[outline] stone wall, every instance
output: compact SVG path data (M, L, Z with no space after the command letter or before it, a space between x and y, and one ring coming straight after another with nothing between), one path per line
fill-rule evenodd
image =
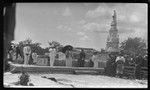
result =
M50 65L49 61L49 57L45 55L39 55L37 61L36 65L43 66L49 66ZM99 61L98 66L99 68L103 68L106 67L106 63L109 57L108 54L104 53L98 55ZM66 61L64 60L59 60L57 57L54 63L54 66L66 66ZM88 67L93 67L91 65L90 58L89 58L85 60L85 65L83 66ZM73 59L72 65L74 66L72 67L78 67L78 64L77 59Z
M43 66L48 66L48 56L44 55L39 55L37 59L37 61L36 65Z

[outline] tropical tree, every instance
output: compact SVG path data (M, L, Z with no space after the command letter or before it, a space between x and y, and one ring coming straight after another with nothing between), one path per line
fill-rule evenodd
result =
M128 54L136 55L139 54L143 55L146 54L146 45L145 41L141 38L137 37L133 38L129 38L121 43L121 47L120 47L122 52Z

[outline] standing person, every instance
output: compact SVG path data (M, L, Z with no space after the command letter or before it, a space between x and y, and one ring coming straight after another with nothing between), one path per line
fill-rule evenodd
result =
M8 56L7 57L9 61L13 61L13 55L12 57L13 49L13 45L9 44L8 51Z
M29 64L29 62L31 54L31 49L29 45L28 45L23 48L24 58L24 64L27 65Z
M15 46L16 48L15 43L14 46L13 44L11 48L13 49L9 51L11 52L9 52L10 54L10 56L13 62L14 61L16 60L16 50Z
M148 67L148 56L146 55L144 55L143 66L144 67Z
M126 66L130 66L130 63L131 59L129 55L125 54L124 56L125 60L125 64Z
M144 55L142 65L141 67L147 68L142 70L145 71L146 71L148 75L148 66L147 55ZM143 74L141 76L142 78L147 78L147 76L146 73L142 72L141 74ZM145 77L145 76L146 76L146 77Z
M89 61L89 67L93 67L94 65L94 63L91 58Z
M72 55L72 51L68 50L66 52L66 66L68 67L72 67L72 60L73 62Z
M32 53L33 63L36 64L37 62L37 57L38 57L37 53Z
M116 76L118 77L122 77L124 68L125 58L120 54L116 59L116 63L117 67L116 68Z
M98 57L96 52L95 52L92 57L92 61L94 62L94 68L98 68L98 60L99 62Z
M105 69L106 75L111 76L115 76L116 70L116 66L115 62L116 58L115 55L114 55L111 53L110 52L108 60L106 64L106 71Z
M49 50L50 54L49 52L50 62L50 66L53 67L54 65L55 60L56 52L55 48L50 48Z
M85 55L86 57L84 50L82 48L81 51L79 55L78 64L79 67L84 67L85 59Z
M12 60L15 61L17 60L16 55L16 45L14 45L13 48L12 56Z
M133 55L130 55L130 63L129 61L130 66L135 66L135 60L133 59L135 59Z
M23 58L19 45L17 45L16 48L16 60L18 57L18 55L22 56L20 57Z
M112 74L111 76L115 76L116 74L116 65L115 61L117 56L115 55L117 54L113 54L111 60L112 58L111 66L112 64L112 72L111 70Z
M105 74L109 76L110 76L111 72L111 61L112 55L110 54L109 53L109 57L106 63Z

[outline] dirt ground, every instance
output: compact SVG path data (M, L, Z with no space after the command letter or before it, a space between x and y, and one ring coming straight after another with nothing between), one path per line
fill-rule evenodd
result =
M86 75L88 74L81 75L65 74L33 74L29 73L30 77L30 82L34 84L34 86L28 86L31 87L36 87L55 88L147 88L148 86L147 80L134 80L124 79L112 77L105 76L99 75ZM18 76L19 78L20 74L13 74L9 72L5 73L4 74L3 81L4 85L8 85L12 87L23 87L21 86L17 86L13 85L13 83L18 81ZM44 76L51 78L55 78L58 82L55 82L51 80L46 78L41 78Z

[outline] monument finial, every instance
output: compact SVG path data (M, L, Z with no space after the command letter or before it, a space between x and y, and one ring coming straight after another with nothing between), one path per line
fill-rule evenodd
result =
M113 20L111 24L112 26L116 26L117 22L116 21L116 11L114 9L114 13L112 17L113 19Z
M113 20L116 21L116 11L114 10Z
M116 15L116 11L114 9L114 15Z

